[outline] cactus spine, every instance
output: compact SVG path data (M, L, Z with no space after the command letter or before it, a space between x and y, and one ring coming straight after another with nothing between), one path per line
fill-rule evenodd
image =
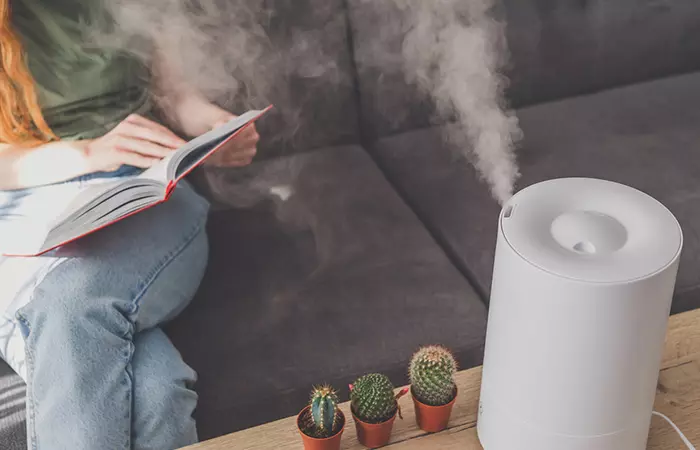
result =
M394 387L389 379L385 375L379 374L368 374L358 379L352 387L351 394L351 403L354 414L363 421L369 423L380 423L389 419L397 412L398 406L394 392Z
M309 404L309 413L304 431L307 435L317 438L327 438L337 433L342 425L340 414L338 407L338 398L335 391L329 386L314 387Z
M409 373L413 395L422 403L432 406L439 406L447 404L455 397L456 387L453 377L457 369L456 361L450 351L440 346L428 346L420 349L415 353L411 361Z

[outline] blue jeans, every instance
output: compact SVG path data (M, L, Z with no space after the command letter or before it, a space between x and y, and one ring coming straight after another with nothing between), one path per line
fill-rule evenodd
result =
M204 272L208 255L205 227L208 204L184 182L167 202L84 238L59 250L63 262L52 269L33 290L29 302L17 310L15 315L24 344L27 390L27 419L29 447L33 449L171 449L195 443L198 437L192 415L198 397L192 389L197 374L185 363L160 326L181 312L195 294Z

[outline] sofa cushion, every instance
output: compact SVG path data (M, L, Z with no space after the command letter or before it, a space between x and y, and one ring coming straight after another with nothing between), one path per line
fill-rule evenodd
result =
M364 372L386 372L396 384L406 382L406 364L419 345L439 342L454 349L463 368L481 362L485 325L485 307L467 281L457 271L361 147L352 146L333 148L255 164L249 168L250 174L229 177L229 209L215 212L208 226L211 247L210 266L195 301L166 329L186 360L199 374L197 390L201 399L196 414L201 438L208 438L296 413L303 407L313 384L327 382L341 390L341 396L347 400L347 384Z
M511 82L506 97L516 107L588 93L607 88L696 70L700 70L700 2L693 0L626 0L604 1L574 0L497 0L494 16L506 23L506 35L510 58L505 71ZM434 110L429 99L406 82L402 67L402 41L411 24L403 23L395 0L348 0L362 111L362 123L366 134L372 137L383 136L431 125Z
M673 308L674 312L700 307L700 273L697 269L700 259L700 159L698 155L700 138L700 72L607 91L592 95L524 108L517 112L526 138L519 153L522 176L519 188L547 179L572 176L603 178L627 184L646 192L660 200L677 216L684 230L685 239ZM376 155L391 180L466 274L472 278L482 292L489 292L499 207L470 167L442 142L439 128L431 128L382 139L375 146Z

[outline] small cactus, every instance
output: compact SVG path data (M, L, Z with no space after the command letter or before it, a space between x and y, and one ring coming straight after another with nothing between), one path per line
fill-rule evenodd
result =
M329 386L314 387L309 404L309 413L306 419L306 423L303 431L309 436L317 438L326 438L332 436L338 432L342 426L342 421L341 414L338 408L338 398L336 392Z
M354 414L363 421L369 423L381 423L391 418L398 411L398 404L397 399L406 393L407 389L396 395L394 393L394 387L389 379L385 375L379 374L369 374L359 378L351 387L351 403Z
M427 346L418 350L411 359L409 373L413 395L422 403L432 406L442 406L452 401L456 393L456 386L453 377L457 369L457 364L450 351L440 346Z

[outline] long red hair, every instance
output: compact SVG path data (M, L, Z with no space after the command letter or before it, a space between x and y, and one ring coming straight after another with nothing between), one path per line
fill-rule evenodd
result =
M45 120L38 102L34 81L27 67L24 52L20 41L11 24L10 0L0 0L0 143L29 147L45 143L56 138Z

